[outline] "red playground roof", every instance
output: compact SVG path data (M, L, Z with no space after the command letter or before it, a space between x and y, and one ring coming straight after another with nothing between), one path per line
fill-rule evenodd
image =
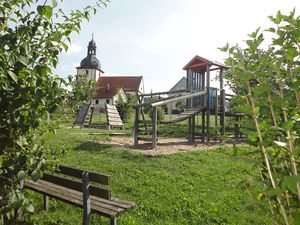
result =
M188 64L184 66L183 70L186 70L191 69L195 71L196 72L201 72L206 70L206 65L213 66L215 67L210 69L211 70L219 69L223 68L226 69L230 68L225 65L217 62L209 60L205 58L201 57L197 55L188 63Z

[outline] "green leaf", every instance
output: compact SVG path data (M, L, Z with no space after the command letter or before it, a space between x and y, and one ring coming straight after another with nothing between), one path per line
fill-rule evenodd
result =
M275 21L273 21L277 24L279 24L281 21L283 17L282 16L281 12L279 10L276 15Z
M296 57L297 57L299 53L298 52L296 48L294 47L289 48L287 49L287 53L286 57L288 60L292 60Z
M17 80L18 82L18 79L16 75L13 71L8 70L8 74L15 83L18 83Z
M68 49L68 45L62 42L61 43L65 51L66 53Z
M39 172L35 170L34 170L31 175L31 177L33 181L37 181L40 177Z
M292 121L288 121L286 122L285 122L282 128L286 131L288 131L292 129L294 125L294 122Z
M264 31L275 33L276 32L275 28L269 28Z
M275 188L277 189L272 189L268 191L268 196L272 197L277 196L284 192L284 190L279 189L281 188Z
M44 16L48 19L50 19L52 17L53 9L51 6L45 6L39 5L37 8L38 13L43 16Z
M26 174L25 171L22 170L18 172L17 176L19 181L24 180Z
M294 224L296 225L300 225L300 211L296 212L294 212L293 211L292 216L294 220Z
M26 210L29 212L33 213L34 212L34 208L31 204L27 206L26 205Z
M282 181L281 186L281 187L283 190L286 189L290 190L291 192L295 194L297 193L297 189L296 184L300 181L300 177L298 176L285 176Z

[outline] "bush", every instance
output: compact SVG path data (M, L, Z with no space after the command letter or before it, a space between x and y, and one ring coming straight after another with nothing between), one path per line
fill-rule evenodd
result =
M115 105L123 122L128 120L131 116L132 115L134 110L134 106L135 106L137 101L135 96L127 96L127 101L126 101L119 95Z
M165 111L164 107L157 107L157 119L158 121L163 120L165 115ZM152 120L153 116L153 110L149 110L148 113L149 116Z
M34 211L31 201L23 192L19 182L28 179L37 180L43 175L43 171L54 168L59 151L44 146L44 138L50 131L54 131L54 125L51 121L51 114L55 112L65 99L67 92L63 87L65 81L61 78L53 76L53 68L57 67L59 54L68 48L66 42L70 41L70 36L72 32L80 30L80 24L85 20L90 20L90 11L97 8L89 6L82 10L72 10L69 15L60 10L56 1L37 1L27 0L25 1L1 1L0 6L1 15L0 24L0 100L1 104L0 113L0 224L28 224ZM106 0L95 0L99 6Z

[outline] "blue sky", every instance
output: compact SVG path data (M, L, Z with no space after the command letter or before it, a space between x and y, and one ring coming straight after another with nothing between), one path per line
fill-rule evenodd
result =
M146 92L155 91L167 91L186 74L181 68L192 58L197 55L222 62L226 56L216 48L222 47L228 42L232 44L239 43L247 39L247 35L259 27L266 28L270 26L268 15L275 15L278 10L288 14L295 6L299 14L300 0L253 0L249 1L235 0L150 0L111 0L107 7L99 10L89 23L83 23L81 33L72 35L72 44L67 53L61 53L60 62L55 72L62 77L76 74L75 68L86 55L86 47L93 34L97 45L97 56L102 65L102 69L109 75L143 75ZM65 0L62 5L63 9L82 8L85 4L92 3L92 0L78 1Z

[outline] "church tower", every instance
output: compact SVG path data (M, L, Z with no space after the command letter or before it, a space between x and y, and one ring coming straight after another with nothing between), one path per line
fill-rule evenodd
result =
M99 60L98 60L96 56L96 52L97 46L96 48L96 43L93 39L93 36L92 39L89 43L87 47L87 56L81 61L80 66L76 68L77 70L77 75L82 75L86 74L88 78L88 79L92 80L97 81L100 76L100 75L104 73L101 69L101 64Z

